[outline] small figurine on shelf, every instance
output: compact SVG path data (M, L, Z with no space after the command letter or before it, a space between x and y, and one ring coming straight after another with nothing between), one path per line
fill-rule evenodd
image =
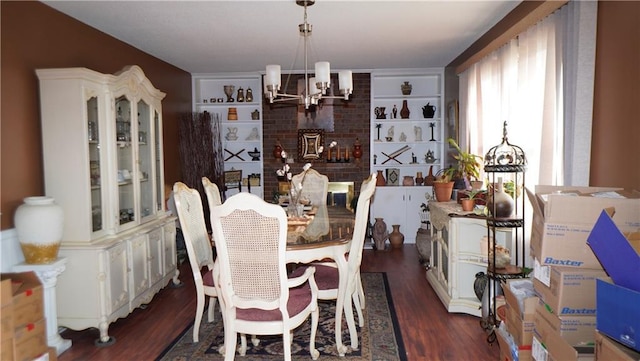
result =
M423 141L422 136L422 128L419 126L414 126L415 141L418 142L419 142Z
M429 125L429 126L431 129L431 137L430 141L436 141L436 139L434 137L434 129L436 124L433 122L432 121Z
M412 163L412 164L416 164L417 162L417 158L413 152L411 153Z
M392 111L392 115L394 116L391 116L395 119L397 119L397 115L398 111L397 106L394 104Z
M399 137L399 141L402 142L406 142L407 138L406 134L403 132L402 131Z
M387 141L393 141L394 135L394 126L392 126L388 129L387 134L387 138L386 136Z
M376 141L381 141L380 136L380 131L382 124L380 123L376 123L375 126L377 130L377 137Z

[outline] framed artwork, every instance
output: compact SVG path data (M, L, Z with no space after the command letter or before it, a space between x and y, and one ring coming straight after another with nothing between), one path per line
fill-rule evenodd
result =
M453 138L459 144L459 124L458 103L457 99L449 102L447 106L447 129L449 137Z
M324 141L324 129L300 129L298 132L298 157L299 161L304 162L322 161L323 159L320 149L323 145Z

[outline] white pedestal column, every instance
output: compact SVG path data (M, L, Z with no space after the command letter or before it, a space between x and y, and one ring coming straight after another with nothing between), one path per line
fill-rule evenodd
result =
M72 344L71 340L62 339L58 333L57 311L56 298L56 285L58 276L65 270L66 258L58 258L55 262L48 264L31 264L21 263L12 267L13 272L27 272L32 271L36 273L43 285L44 301L44 308L46 320L47 342L49 347L55 347L58 355L70 348Z

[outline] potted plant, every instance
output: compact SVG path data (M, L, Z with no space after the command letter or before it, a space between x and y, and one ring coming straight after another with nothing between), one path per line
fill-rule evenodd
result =
M461 204L463 211L472 211L474 210L476 198L484 191L481 190L472 190L468 192L466 197L462 198L461 199Z
M452 180L457 171L455 167L450 167L445 169L441 169L437 174L433 184L435 196L438 202L446 202L450 200L452 194L454 181Z
M482 157L462 150L453 138L448 138L448 143L457 150L457 154L452 157L458 162L454 179L465 179L465 188L469 188L473 182L477 182L480 177L480 173Z

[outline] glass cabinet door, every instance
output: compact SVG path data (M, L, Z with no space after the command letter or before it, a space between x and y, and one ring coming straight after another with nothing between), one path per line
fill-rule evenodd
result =
M138 216L134 207L135 199L133 177L137 167L134 167L134 154L132 144L132 126L131 122L132 116L132 102L124 96L121 96L115 100L116 120L116 137L117 145L116 149L117 155L117 173L118 195L119 223L121 226L127 224L133 225Z
M162 134L162 131L158 112L154 109L154 120L153 143L155 146L155 150L154 154L155 158L155 175L156 197L156 211L161 212L165 209L165 205L163 204L165 195L164 192L165 185L164 184L162 169L163 169L162 146L162 140L159 135Z
M153 142L149 137L151 133L150 130L152 122L150 106L142 100L137 103L138 121L138 167L137 171L140 184L140 196L139 213L142 218L149 216L153 214L154 204L153 198L154 196L153 181L149 176L153 174L152 170L153 162Z
M100 140L98 112L98 101L97 97L91 97L87 102L87 137L89 153L90 185L91 192L92 231L96 232L103 229L102 189L101 172L101 161Z

